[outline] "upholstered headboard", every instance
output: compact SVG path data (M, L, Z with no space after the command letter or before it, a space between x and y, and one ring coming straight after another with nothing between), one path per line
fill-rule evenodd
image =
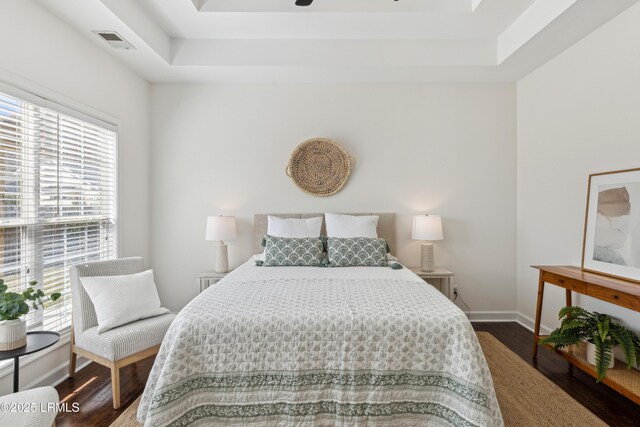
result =
M324 217L324 213L308 213L304 214L254 214L254 231L253 252L258 253L262 252L263 248L261 244L263 238L267 233L268 215L276 216L282 218L301 218ZM396 250L395 229L395 213L357 213L349 215L378 215L379 217L377 228L378 237L385 239L388 243L392 251ZM326 235L325 223L323 222L321 234Z

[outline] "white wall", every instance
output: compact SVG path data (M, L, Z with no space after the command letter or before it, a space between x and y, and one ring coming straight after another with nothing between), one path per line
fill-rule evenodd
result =
M119 209L121 256L140 255L149 258L149 85L102 50L98 48L83 35L77 33L32 1L18 0L3 0L0 16L0 72L0 80L18 86L60 102L85 106L90 110L97 110L119 121L119 146L118 171L120 182ZM68 346L64 345L21 370L22 385L28 384L60 365L68 362ZM0 380L0 395L11 390L11 375L5 375ZM51 383L52 378L44 379L43 383Z
M213 244L203 240L206 215L229 214L238 216L239 239L229 244L231 265L236 266L250 257L253 213L296 212L356 212L381 211L398 213L398 246L395 251L408 265L419 265L419 244L410 240L412 214L423 212L439 213L444 217L445 240L436 244L436 263L453 269L462 295L473 311L515 311L515 88L513 84L440 84L426 85L152 85L152 198L151 221L152 259L162 300L174 310L181 307L197 294L196 274L213 267ZM344 189L335 196L320 199L301 192L284 173L291 151L303 140L317 136L333 138L358 160L354 172Z
M640 4L625 12L519 82L517 88L518 158L518 215L517 245L518 311L533 318L537 286L537 275L530 264L557 264L580 265L588 177L591 173L640 167L640 54ZM576 302L590 309L618 316L640 331L640 314L584 297ZM557 312L564 303L563 291L548 285L542 323L552 328L557 326Z

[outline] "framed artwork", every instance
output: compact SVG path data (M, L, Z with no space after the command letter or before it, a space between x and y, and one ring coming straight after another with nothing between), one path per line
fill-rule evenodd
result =
M640 168L593 174L589 176L589 181L583 247L582 268L586 270L632 280L640 282Z

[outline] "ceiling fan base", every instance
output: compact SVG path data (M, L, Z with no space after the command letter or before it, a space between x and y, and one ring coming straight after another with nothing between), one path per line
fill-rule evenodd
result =
M312 4L313 0L296 0L295 5L298 6L308 6Z

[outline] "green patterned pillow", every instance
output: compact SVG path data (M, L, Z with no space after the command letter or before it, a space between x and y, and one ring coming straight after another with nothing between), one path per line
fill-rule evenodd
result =
M388 266L387 255L387 244L385 240L380 238L330 238L327 239L327 248L329 264L332 267L361 266L373 266L384 267Z
M265 240L265 251L264 266L321 266L323 259L323 245L322 241L319 237L301 238L281 238L266 235Z

